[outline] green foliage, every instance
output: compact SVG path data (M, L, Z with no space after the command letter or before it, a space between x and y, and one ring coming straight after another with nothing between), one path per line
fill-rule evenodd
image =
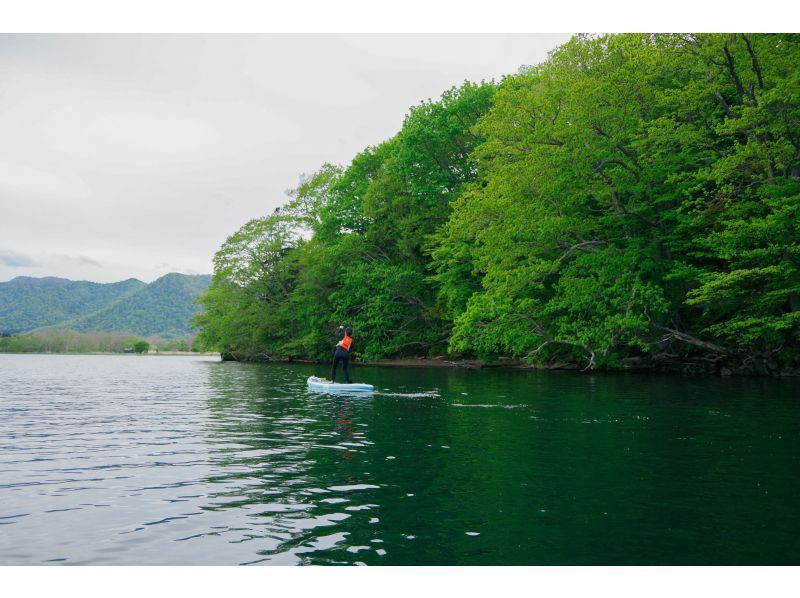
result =
M6 336L0 336L0 352L13 353L123 353L126 348L132 348L140 339L125 333L115 332L93 332L83 333L70 330L44 330Z
M509 353L530 359L574 359L590 366L618 363L621 358L663 348L665 340L689 343L677 351L728 344L730 353L765 355L797 340L798 282L798 127L797 36L669 36L623 35L575 38L554 52L547 63L505 80L495 97L493 109L476 127L488 140L474 151L483 179L456 207L432 255L442 293L455 322L451 350L472 351L486 358Z
M210 284L210 275L187 275L172 273L160 278L102 310L61 324L65 327L80 331L103 330L125 330L141 336L159 335L165 338L181 338L192 334L191 319L200 309L192 303Z
M134 279L110 284L78 282L55 278L39 279L20 277L6 283L0 283L0 332L24 332L39 328L68 329L81 332L100 331L123 331L142 336L160 336L166 338L185 338L193 333L189 319L201 309L192 301L209 286L211 277L206 275L187 275L170 273L149 284Z
M133 346L134 351L139 354L144 354L148 352L150 348L150 344L145 341L137 341Z
M205 306L205 311L195 316L194 323L202 329L197 338L198 346L251 353L271 353L282 341L292 317L282 306L295 283L296 269L292 255L298 242L296 218L277 213L270 216L250 221L228 238L214 258L215 270L210 287L197 300Z
M208 310L198 318L203 343L251 355L329 357L336 324L351 323L360 353L368 358L447 351L486 359L511 356L539 363L560 361L588 368L620 366L626 359L652 355L652 359L723 358L774 369L797 356L800 301L800 36L794 34L627 35L576 36L539 65L505 78L500 85L467 83L410 110L401 129L392 139L363 151L345 168L328 164L304 179L287 205L270 218L248 224L220 249L213 285L201 300Z
M106 308L121 298L129 295L145 287L145 283L135 279L109 284L75 281L52 277L42 278L18 277L6 282L0 282L0 331L9 333L16 332L23 332L46 326L56 326L68 320Z
M178 339L156 339L151 342L156 350L159 352L165 352L175 351L184 352L195 351L199 350L195 347L192 339L182 338Z
M436 307L436 285L430 278L428 244L450 214L450 204L476 175L468 157L481 138L469 130L488 109L495 85L466 83L445 93L439 102L428 102L412 109L398 134L382 145L365 149L347 168L325 165L316 173L303 179L288 204L271 216L249 223L229 238L217 254L213 284L200 299L206 311L194 320L202 328L198 338L202 346L254 356L329 358L334 348L336 326L345 322L355 328L355 352L366 358L442 351L447 334L447 322Z

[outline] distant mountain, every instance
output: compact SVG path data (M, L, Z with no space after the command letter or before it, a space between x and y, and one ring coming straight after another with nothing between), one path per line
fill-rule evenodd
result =
M186 337L192 333L191 317L200 311L199 306L193 305L194 299L206 289L211 281L211 275L186 275L171 273L136 291L123 297L112 304L94 313L66 322L63 327L79 331L128 331L140 336L150 336L157 335L166 338Z
M20 276L7 282L0 282L0 332L12 333L26 331L42 327L52 326L82 315L103 309L122 297L146 287L146 283L136 279L129 279L121 282L105 284L82 281L74 281L56 277L36 278Z
M43 327L69 329L79 331L124 331L140 336L160 336L164 338L186 337L192 333L191 317L201 309L192 302L210 285L211 275L187 275L170 273L149 284L134 279L114 284L82 283L52 278L38 279L26 278L27 284L20 284L21 277L0 285L0 332L21 332ZM30 303L25 310L21 304ZM68 285L94 285L72 287Z

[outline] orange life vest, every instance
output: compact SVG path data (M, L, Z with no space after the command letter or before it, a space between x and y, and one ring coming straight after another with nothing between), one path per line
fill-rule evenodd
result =
M351 337L346 334L345 335L342 340L337 343L337 346L341 347L344 349L349 352L349 350L352 344L353 340Z

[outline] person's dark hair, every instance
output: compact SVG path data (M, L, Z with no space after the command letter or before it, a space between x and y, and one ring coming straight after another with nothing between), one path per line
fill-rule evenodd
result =
M345 332L348 336L352 335L352 327L348 326L345 330Z

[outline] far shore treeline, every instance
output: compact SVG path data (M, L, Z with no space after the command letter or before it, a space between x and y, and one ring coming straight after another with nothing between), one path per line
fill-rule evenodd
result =
M79 354L102 353L141 353L180 352L199 351L191 338L167 339L156 336L144 338L124 332L81 332L70 330L40 330L31 332L10 335L0 333L0 353L74 353Z
M800 371L800 34L626 34L576 37L552 52L547 61L495 82L467 83L410 109L401 130L389 140L360 152L347 167L327 164L302 180L285 205L269 215L246 223L217 251L212 286L199 298L206 311L196 317L201 345L241 359L330 358L336 326L352 325L359 358L451 355L491 362L504 358L537 365L588 368L652 367L670 370L774 374Z

